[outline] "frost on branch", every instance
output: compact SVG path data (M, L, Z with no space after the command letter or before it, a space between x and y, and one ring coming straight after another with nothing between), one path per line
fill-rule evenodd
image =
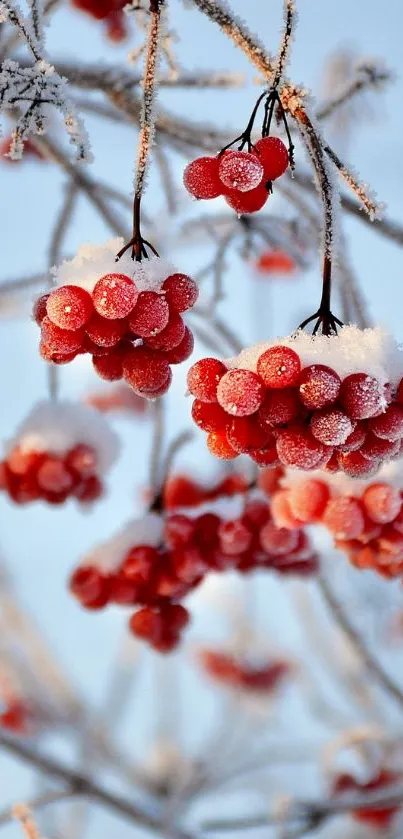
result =
M59 75L51 64L43 60L39 60L31 67L21 67L17 61L5 60L0 73L0 87L1 107L3 111L16 111L16 124L12 134L9 155L15 161L22 157L25 139L33 135L43 136L48 129L53 108L57 109L63 114L65 126L72 143L77 147L77 159L91 161L91 155L87 136L83 125L67 95L67 80Z

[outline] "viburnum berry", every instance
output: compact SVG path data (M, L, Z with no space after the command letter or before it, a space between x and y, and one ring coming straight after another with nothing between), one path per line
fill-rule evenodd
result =
M92 298L94 307L97 313L105 318L114 320L127 317L130 313L135 305L138 297L138 291L135 284L131 278L123 274L108 274L100 278L95 285L92 292Z
M249 214L259 211L265 204L270 194L264 184L258 186L254 189L247 192L241 192L237 190L228 190L225 194L225 201L238 215Z
M259 466L263 467L267 466L268 467L273 468L280 464L280 461L278 456L277 449L275 444L271 445L269 445L261 449L256 449L249 452L251 459Z
M333 786L333 795L339 796L345 793L348 795L357 794L361 797L365 796L365 793L371 794L385 787L392 786L401 781L401 776L396 773L381 767L377 773L368 781L363 783L358 781L353 777L347 774L339 775ZM352 814L355 820L375 829L385 834L390 827L395 816L399 810L399 806L395 805L394 806L362 807L358 810L354 810Z
M115 347L127 332L128 327L126 321L122 319L107 319L95 312L85 326L86 334L91 341L102 347Z
M184 172L183 179L185 187L189 193L198 199L212 199L217 197L223 193L223 185L218 175L219 163L219 159L215 157L200 157L188 164Z
M105 607L109 601L111 585L111 580L109 576L97 568L90 566L79 566L73 573L70 578L70 590L84 608L95 609L101 609Z
M176 475L167 479L164 485L163 492L163 496L164 508L171 509L183 506L196 506L202 502L204 498L204 493L199 486L185 475Z
M236 190L240 192L247 192L255 188L262 182L264 174L264 170L260 161L256 155L249 152L228 150L219 157L219 163L218 172L220 180L225 187L232 190Z
M192 406L192 417L195 423L203 430L207 432L218 431L224 430L230 421L227 412L217 403L207 402L203 402L199 399L195 399Z
M378 482L371 485L365 489L362 497L362 501L366 514L375 522L381 524L392 522L398 515L402 507L402 500L400 491L386 483Z
M77 444L66 454L64 461L67 468L77 474L82 478L86 478L92 475L96 472L98 463L98 457L97 453L93 447L83 444Z
M194 532L194 525L193 520L184 515L179 514L169 515L165 523L164 534L165 542L168 548L173 549L182 548L190 543Z
M355 427L345 440L343 444L339 444L339 448L341 452L352 452L360 449L366 437L367 431L365 422L360 421L356 423Z
M232 555L236 555L242 553L248 549L252 541L252 534L249 528L240 520L236 520L222 521L218 529L218 533L220 544L220 548L225 554Z
M167 377L164 383L157 388L151 390L143 391L149 400L154 400L158 398L167 393L170 387L173 378L171 369L169 369Z
M169 364L178 364L188 359L192 355L194 347L194 339L192 331L186 326L184 336L178 345L165 352L165 357Z
M179 312L183 312L191 308L197 301L199 292L198 287L194 280L188 276L184 274L175 273L167 277L162 284L162 289L165 293L165 299L170 309Z
M361 535L364 529L365 523L362 507L356 499L342 496L330 500L323 515L323 523L333 534L338 539L355 539Z
M341 381L339 376L332 368L319 364L315 364L307 367L302 370L299 381L299 391L301 400L306 407L311 410L317 410L333 404L338 397L340 391Z
M266 180L272 181L283 175L287 169L289 164L289 156L287 148L281 139L277 137L265 137L258 140L255 145L255 150L262 165L264 170L264 176Z
M281 555L290 554L297 547L298 541L297 531L283 528L278 528L273 522L269 521L262 528L260 532L260 541L263 548L268 554Z
M332 446L337 446L345 443L355 426L348 416L340 410L336 408L325 408L315 412L311 418L310 429L314 437L325 445Z
M342 405L349 416L354 419L366 419L375 416L382 408L386 408L386 403L384 390L376 378L364 373L355 373L346 377L343 381L340 392L340 400Z
M169 351L178 346L182 341L185 335L185 325L183 320L179 314L171 310L167 326L157 334L151 336L146 339L146 344L153 349L165 351Z
M349 476L355 478L362 478L370 476L379 470L377 461L372 461L362 455L360 451L345 452L347 453L340 452L338 456L338 462L341 469Z
M32 312L32 316L39 327L47 313L47 302L50 296L50 292L40 296L36 299L34 303Z
M169 376L170 372L169 364L163 357L147 347L134 347L125 354L123 362L123 374L125 379L136 391L143 392L151 392L164 386Z
M170 316L169 306L163 295L158 294L154 291L144 291L139 293L136 303L128 319L128 324L131 331L137 336L146 338L158 334L167 326Z
M41 339L39 347L39 353L41 358L45 361L55 364L65 364L69 363L77 357L79 350L69 353L59 353L55 352Z
M261 449L267 446L271 436L270 432L265 430L259 424L255 415L250 416L244 416L234 417L228 426L226 432L228 440L235 450L241 453L256 449ZM274 445L274 438L272 438L272 445Z
M326 449L319 441L314 438L308 430L301 427L285 429L280 430L277 437L276 446L279 459L284 465L297 467L304 469L313 469L317 468L322 457L327 455ZM331 452L331 448L328 452L330 459Z
M71 490L73 483L73 478L70 471L66 467L63 460L55 456L48 456L44 462L39 467L36 476L37 483L42 491L54 493L67 493Z
M370 432L366 435L365 440L360 450L362 455L370 460L383 460L389 458L391 458L399 452L400 445L399 441L393 441L377 437L377 435Z
M123 378L123 363L124 355L118 344L115 351L102 356L94 356L92 360L94 368L99 376L106 381L117 381Z
M213 358L204 358L192 365L187 376L187 387L191 394L203 402L217 402L217 388L220 380L227 371L227 367L220 360Z
M279 490L274 496L271 502L271 511L274 523L277 527L294 530L302 525L302 521L295 516L290 505L290 499L288 490Z
M262 427L269 430L274 426L284 425L296 419L300 409L300 404L297 390L292 388L286 388L278 390L276 389L269 390L266 394L263 402L258 411L258 420Z
M81 347L83 341L84 333L83 329L73 330L62 329L54 324L47 315L43 319L41 325L41 337L43 342L51 352L67 355L76 351Z
M293 484L289 491L288 497L291 510L295 517L302 522L311 524L321 519L330 497L330 492L328 487L325 482L317 479L308 479Z
M104 489L103 484L97 475L90 475L80 481L73 489L73 496L82 504L87 504L99 499L103 495Z
M237 368L230 370L223 375L219 382L217 389L217 400L226 412L234 416L247 416L257 411L263 401L264 395L264 389L262 381L256 374L251 371Z
M51 321L57 326L63 329L76 330L84 326L90 318L93 312L93 304L91 296L86 290L78 286L70 285L65 285L51 291L46 304L47 313Z
M301 363L298 354L292 349L286 346L278 345L269 348L259 356L257 364L257 371L266 386L266 387L279 389L292 387L297 384L301 368Z
M238 453L229 442L225 433L218 431L210 432L207 438L207 446L211 454L221 459L228 460L235 459L238 455Z
M380 438L392 441L400 440L403 436L403 408L396 404L392 404L384 412L377 416L370 419L368 423L369 429Z

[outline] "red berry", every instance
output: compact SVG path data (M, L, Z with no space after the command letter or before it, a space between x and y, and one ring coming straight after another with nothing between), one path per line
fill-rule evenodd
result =
M192 365L187 376L187 387L191 394L203 402L208 402L212 403L217 401L217 387L221 378L227 371L226 367L220 360L213 358L204 358Z
M378 463L365 458L358 450L345 453L341 452L338 456L338 462L341 469L349 476L355 478L361 478L369 476L378 471Z
M41 340L39 347L39 353L42 359L48 362L55 364L65 364L69 363L74 360L77 356L79 351L75 351L70 353L56 353L51 350L48 345Z
M339 396L341 381L339 376L333 369L321 364L315 364L307 367L302 371L299 381L299 389L301 401L309 410L320 409L333 404Z
M366 514L375 522L381 524L392 522L398 515L401 509L402 503L400 492L395 488L387 484L379 482L373 484L366 489L362 497L362 501Z
M242 553L248 549L252 540L252 531L239 519L237 520L221 522L218 531L220 544L220 548L225 554L232 555L236 555Z
M172 380L173 376L172 375L172 371L169 369L168 375L166 380L165 380L164 384L157 388L150 390L141 391L149 400L154 400L164 395L169 390Z
M344 443L338 446L341 452L352 452L360 449L366 437L367 431L365 423L361 422L357 422L353 430L346 439Z
M248 192L240 192L236 190L233 190L226 192L225 197L226 202L238 215L249 214L259 211L265 204L269 196L269 193L265 185L261 185Z
M326 450L324 446L312 436L308 430L303 428L281 429L278 435L276 445L278 456L280 460L284 465L297 467L303 469L315 469L318 465L322 457L326 454Z
M300 408L300 404L297 389L285 388L278 390L274 389L267 392L263 402L258 412L258 420L262 427L268 430L275 426L284 425L296 419Z
M162 290L165 291L165 297L170 309L178 312L182 312L191 308L197 300L199 292L198 287L194 280L184 274L176 273L167 277L162 286Z
M259 424L255 415L246 417L240 416L233 419L228 426L226 432L228 440L235 450L240 453L244 453L254 449L261 449L267 446L269 441L270 433L262 428ZM274 437L272 443L274 446Z
M127 323L122 319L107 319L95 312L85 326L87 337L96 344L102 347L115 347L127 332Z
M183 320L180 315L173 311L170 314L168 324L162 331L146 339L146 345L156 350L168 351L179 346L185 335L185 325Z
M221 459L228 460L234 459L238 456L238 452L231 446L224 432L210 432L207 438L207 446L211 454Z
M163 330L167 326L170 316L168 303L163 296L153 291L144 291L139 293L137 300L128 320L130 329L136 336L145 337L154 336Z
M186 166L183 177L185 187L190 194L199 199L212 199L222 194L223 188L218 175L219 159L215 157L205 157L195 159Z
M217 393L217 400L227 413L234 416L247 416L257 411L263 401L264 395L264 388L262 382L258 376L251 371L242 369L232 369L225 373L218 384Z
M292 531L288 529L276 527L275 523L268 521L263 527L260 532L260 540L262 547L267 553L275 555L285 555L291 553L297 547L298 541L298 536L296 530Z
M180 475L168 478L164 485L163 494L164 508L170 509L183 506L196 506L204 500L204 493L197 484L186 476Z
M90 475L80 481L78 485L74 487L73 492L74 497L82 504L91 503L99 498L103 495L104 488L100 479L95 475Z
M345 443L347 439L353 430L354 425L348 416L338 409L334 408L325 408L314 413L310 423L310 428L313 436L325 445L332 446L337 446Z
M98 457L94 448L85 444L78 444L68 452L64 460L66 467L76 473L82 478L86 478L93 475L97 471L98 461Z
M102 608L108 603L110 592L110 577L97 568L92 566L81 566L76 569L71 576L70 581L70 590L83 606L93 609Z
M123 373L125 380L132 386L134 390L142 392L151 392L163 387L166 383L170 375L170 370L168 362L161 356L152 350L145 347L134 347L125 354L123 362Z
M203 430L209 432L216 431L220 431L225 429L229 421L228 415L218 403L213 403L203 402L199 399L195 399L192 406L192 417L195 423Z
M392 441L380 438L373 433L369 432L360 450L362 455L370 460L375 460L382 461L386 459L390 459L398 453L400 448L400 441Z
M387 408L385 412L371 419L368 424L369 429L380 438L393 441L400 440L403 436L403 408L396 404L392 404Z
M123 365L124 353L118 344L115 351L103 356L94 356L92 360L93 366L98 375L103 379L107 381L119 381L123 376Z
M130 313L135 305L138 297L138 292L135 284L130 277L122 274L114 273L103 276L99 279L95 285L92 294L94 306L99 315L105 318L114 320L127 317Z
M33 305L32 316L39 327L47 313L47 300L49 299L50 293L46 293L38 297L35 301Z
M91 295L84 289L78 286L70 285L65 285L51 291L47 303L47 313L51 321L62 329L76 330L84 326L91 316L93 312L93 306Z
M36 477L39 488L45 492L56 493L66 493L70 491L73 485L73 478L69 470L67 469L62 460L55 456L48 456L39 468Z
M330 496L330 492L328 487L325 482L317 479L308 479L297 483L292 486L289 492L289 500L291 509L294 515L302 522L310 524L320 520L324 512Z
M194 347L194 339L192 331L186 326L184 336L181 342L175 347L165 352L165 357L169 364L178 364L188 359L192 355Z
M73 330L62 329L52 323L48 316L45 316L42 321L41 328L41 338L45 346L53 353L59 353L63 355L73 353L81 347L84 335L83 329Z
M167 547L171 549L175 549L182 548L190 543L194 532L194 522L185 515L175 514L168 517L165 522L164 535L164 541Z
M375 416L382 408L386 408L386 403L384 391L377 379L364 373L356 373L346 377L343 381L340 392L340 399L342 405L350 417L354 419L364 419Z
M338 539L355 539L360 536L364 529L365 522L362 508L356 499L345 497L337 497L329 501L323 516L323 523L332 533Z
M268 349L260 355L257 364L257 371L267 388L283 389L291 387L297 384L301 368L301 364L299 356L293 349L281 345L277 345Z
M293 530L299 528L302 524L301 520L294 515L290 505L289 490L279 490L273 497L271 504L271 511L274 523L279 528L284 528Z
M260 449L251 450L249 454L251 458L258 466L274 468L280 464L280 461L278 457L276 445L272 444Z
M289 155L286 147L281 139L277 137L264 137L257 141L255 148L258 154L259 159L264 169L264 173L265 179L272 181L284 174L288 167L289 163Z
M247 192L256 188L262 181L264 174L264 169L257 156L248 152L227 150L219 159L219 169L218 167L219 178L226 188L242 192Z

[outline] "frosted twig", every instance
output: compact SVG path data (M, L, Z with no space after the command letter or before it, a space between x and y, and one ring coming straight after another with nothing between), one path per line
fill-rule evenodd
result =
M36 61L41 61L42 57L38 40L36 36L23 16L19 8L8 0L1 0L0 5L0 16L2 16L18 29L21 36L26 43Z
M143 192L148 160L154 133L154 112L156 89L156 76L158 60L158 50L160 37L161 19L161 0L150 0L150 21L148 33L144 75L142 84L143 88L143 97L141 119L141 126L138 145L138 151L135 182L135 198L140 199Z
M31 17L34 34L39 44L43 42L42 14L42 0L29 0L29 4L31 11Z
M363 663L368 671L384 689L389 695L393 697L400 706L403 706L403 687L400 687L386 672L380 663L368 649L359 633L351 623L342 605L334 593L328 580L322 574L318 574L317 581L320 591L334 619L351 643L360 659Z
M316 113L317 118L321 120L325 120L332 116L338 109L363 91L369 88L381 88L387 83L393 81L393 75L391 71L370 61L364 61L359 63L356 69L356 76L346 84L344 88L338 95L324 103L320 106Z
M293 38L296 20L296 8L294 0L284 0L284 17L285 25L280 46L278 51L274 76L272 83L272 88L277 88L283 76L284 71L289 59L289 55Z
M371 221L381 218L384 210L384 204L376 202L373 191L371 191L368 185L358 180L351 169L347 168L330 146L325 143L324 150L336 167L342 177L351 190L356 196L368 215Z

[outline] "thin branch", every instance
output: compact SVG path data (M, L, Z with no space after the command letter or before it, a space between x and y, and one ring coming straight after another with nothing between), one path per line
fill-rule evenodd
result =
M78 190L79 189L73 178L67 185L64 199L61 206L53 231L49 247L49 253L48 258L49 266L52 267L56 265L60 262L63 243L73 216Z
M159 493L161 482L161 462L164 439L165 421L165 407L163 398L158 398L153 403L153 412L154 416L153 431L153 436L151 450L151 457L149 475L149 485L152 491L153 498Z
M8 0L1 0L1 4L7 13L8 21L18 29L21 36L25 41L32 54L36 61L42 61L42 56L39 48L39 44L36 37L32 37L30 30L27 26L25 21L18 8L14 8L13 4Z
M319 589L336 623L348 638L354 649L368 671L384 689L402 708L403 704L403 687L401 687L388 675L379 662L366 646L360 634L352 624L342 605L334 593L328 580L321 573L317 578Z
M42 43L43 36L42 23L42 0L29 0L29 4L31 11L31 16L34 33L38 43Z
M294 0L284 0L284 15L285 25L283 34L276 61L276 65L275 72L272 84L272 88L277 88L283 76L285 68L288 62L294 31L296 20L296 9Z
M135 182L135 199L139 200L143 192L148 161L154 134L154 112L156 92L156 76L159 53L159 47L161 24L161 13L160 8L161 0L150 0L150 21L148 33L145 66L143 81L143 96L141 118L141 126L138 144L138 151Z
M65 799L71 799L72 795L71 790L48 790L48 791L24 803L24 806L31 810L36 810ZM4 809L0 814L0 826L3 826L9 823L15 816L15 806L11 806Z
M343 179L350 189L356 196L369 217L370 221L374 221L382 216L384 205L377 202L366 184L357 179L351 169L347 168L331 147L325 143L324 150L337 169Z
M349 81L341 92L332 99L322 104L316 113L317 119L321 120L325 120L332 116L341 107L363 91L371 88L384 86L387 83L393 81L393 74L386 68L379 67L375 64L368 62L359 66L356 77Z

